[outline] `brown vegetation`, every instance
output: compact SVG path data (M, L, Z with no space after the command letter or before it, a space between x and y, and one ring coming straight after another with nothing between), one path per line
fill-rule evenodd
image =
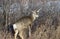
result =
M14 23L21 18L25 16L29 16L31 13L30 14L31 11L40 9L39 14L38 12L39 16L34 22L33 22L31 26L32 26L31 29L31 33L32 35L27 39L60 39L60 1L59 0L55 1L57 0L0 0L0 39L14 39L14 35L13 37L12 33L7 31L7 25Z

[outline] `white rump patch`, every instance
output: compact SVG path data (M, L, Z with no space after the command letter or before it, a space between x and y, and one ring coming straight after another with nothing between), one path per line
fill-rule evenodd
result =
M16 28L17 30L17 28L16 24L13 24L14 31Z

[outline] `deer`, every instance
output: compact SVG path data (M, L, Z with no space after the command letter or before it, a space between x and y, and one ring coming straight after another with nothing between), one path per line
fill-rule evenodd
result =
M26 17L22 17L20 20L13 24L13 28L15 33L14 36L15 39L17 39L17 35L20 35L18 36L22 39L27 39L27 38L29 35L29 29L31 32L30 27L31 23L37 18L40 16L37 14L39 11L40 10L36 10L32 11L32 14L31 15Z

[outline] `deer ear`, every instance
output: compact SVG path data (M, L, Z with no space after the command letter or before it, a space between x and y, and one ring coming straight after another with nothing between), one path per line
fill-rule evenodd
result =
M42 9L41 8L36 11L38 12Z
M33 10L32 13L34 12Z
M39 10L41 9L37 10L37 12L41 11Z
M37 11L35 10L33 11L31 12L33 13Z

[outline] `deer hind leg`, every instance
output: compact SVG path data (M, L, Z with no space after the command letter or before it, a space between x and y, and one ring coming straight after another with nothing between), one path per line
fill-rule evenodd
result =
M17 39L18 31L19 30L15 30L14 39Z
M29 34L28 29L22 29L24 30L20 31L19 36L23 39L27 39L29 36L28 32Z

